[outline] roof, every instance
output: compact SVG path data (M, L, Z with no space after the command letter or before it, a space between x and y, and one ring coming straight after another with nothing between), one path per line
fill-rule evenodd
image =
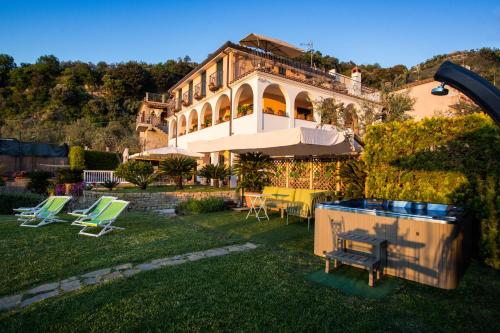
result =
M240 44L246 46L255 47L274 54L282 56L291 58L295 58L303 55L304 51L297 47L281 40L257 34L252 33L240 40Z

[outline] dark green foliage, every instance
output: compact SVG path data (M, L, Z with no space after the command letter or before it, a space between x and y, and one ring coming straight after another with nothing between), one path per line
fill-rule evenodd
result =
M258 192L262 191L263 187L269 184L271 176L274 174L274 165L269 156L263 154L259 152L257 153L247 153L239 155L233 166L233 171L239 178L239 188L243 188L244 190Z
M156 175L153 167L150 163L142 161L131 160L127 162L118 166L115 173L116 177L122 178L129 182L138 186L139 188L144 189L156 179Z
M68 158L69 160L70 168L73 170L81 170L85 169L85 158L84 149L80 146L71 146L69 152Z
M180 203L177 207L178 213L186 215L193 214L201 214L214 212L221 211L225 209L225 204L223 198L211 197L198 200L194 199L189 199Z
M113 180L106 180L103 184L103 186L111 191L120 184L118 183L120 182Z
M117 153L109 152L98 151L86 150L84 153L85 165L87 169L92 170L114 170L119 166L120 162L119 158Z
M463 206L467 216L474 220L480 232L479 248L481 257L493 267L500 268L500 228L498 214L499 204L500 160L500 131L490 118L484 115L474 114L466 116L451 118L433 118L420 121L395 122L371 126L365 137L365 150L363 158L367 166L366 192L368 197L449 203Z
M82 170L62 169L61 169L56 172L56 184L78 183L83 181L83 174Z
M28 174L29 179L30 179L28 184L27 185L27 189L32 192L38 194L46 195L47 194L47 190L50 184L50 180L53 176L54 175L50 172L44 171L33 171Z
M347 198L363 198L365 195L365 183L367 175L365 169L366 168L364 162L361 160L349 160L341 164L340 168L339 173L342 183L344 186L344 196Z
M0 214L13 214L13 209L21 207L33 207L37 205L44 200L44 197L36 194L24 193L0 193Z
M177 189L183 189L183 180L191 177L195 174L196 170L197 164L196 160L192 158L184 156L176 156L168 158L161 162L160 167L163 173L166 175L174 178L176 182Z
M221 163L217 165L209 164L207 164L202 167L198 174L202 177L209 179L213 179L214 181L214 186L218 188L219 182L219 180L223 180L231 175L231 171L229 167L228 169L224 164Z

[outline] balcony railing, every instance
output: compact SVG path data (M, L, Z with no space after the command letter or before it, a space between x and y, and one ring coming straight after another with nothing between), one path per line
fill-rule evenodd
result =
M144 101L148 102L163 103L167 103L168 99L169 99L169 95L165 94L161 94L155 93L146 92L146 97L145 95Z
M159 129L166 133L168 133L168 123L165 119L165 117L157 117L156 115L152 114L151 115L139 114L136 121L137 126L141 126L143 127L147 125L150 125ZM166 116L167 118L170 114L170 111Z
M201 83L198 83L194 88L194 98L197 100L201 100L204 96L202 92L202 87Z
M234 63L233 77L231 83L255 71L264 72L303 83L346 94L357 96L374 101L379 101L379 94L376 90L363 86L360 82L356 81L351 78L338 73L333 74L313 68L305 64L289 59L277 56L272 54L260 52L249 48L243 48L244 54L240 54L240 56Z
M221 89L222 83L223 71L216 71L209 76L209 89L212 91L217 91L220 87Z
M182 99L182 105L184 106L188 106L192 104L192 100L191 100L189 92L185 92L184 94L183 92Z

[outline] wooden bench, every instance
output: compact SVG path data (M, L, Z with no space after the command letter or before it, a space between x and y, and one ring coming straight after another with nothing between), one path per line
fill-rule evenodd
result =
M386 240L368 235L351 232L345 233L337 233L337 244L342 244L339 248L330 252L325 252L326 261L325 272L330 273L330 261L334 259L334 268L338 268L339 263L343 263L362 266L369 271L369 286L373 287L375 274L378 281L383 273L383 266L381 263L387 242ZM374 248L374 254L368 253L355 252L351 251L346 248L346 241L350 241L372 245Z

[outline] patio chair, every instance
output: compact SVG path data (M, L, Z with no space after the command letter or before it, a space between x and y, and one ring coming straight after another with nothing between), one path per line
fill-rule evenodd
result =
M50 204L54 198L54 196L51 196L41 202L36 206L34 207L26 207L14 208L13 211L20 213L33 213L31 212L39 211L42 207L50 205Z
M57 215L63 208L72 198L71 196L54 196L52 200L48 200L39 210L34 211L22 212L15 215L18 216L18 221L22 222L20 226L29 227L38 227L46 225L51 223L58 222L67 222L64 220L58 219ZM36 224L31 224L34 222L39 222Z
M100 214L107 205L112 201L117 199L117 197L109 196L101 196L98 200L94 202L91 206L86 209L80 210L75 210L68 214L78 218L72 222L72 225L78 225L77 223L83 219L90 217L94 217Z
M125 208L128 206L129 202L121 200L113 200L108 203L100 213L95 216L82 217L82 219L73 223L73 225L78 225L83 227L78 234L94 237L99 237L115 229L119 230L123 230L124 228L112 226L111 224L115 221ZM86 231L93 228L102 228L97 234L88 232Z

